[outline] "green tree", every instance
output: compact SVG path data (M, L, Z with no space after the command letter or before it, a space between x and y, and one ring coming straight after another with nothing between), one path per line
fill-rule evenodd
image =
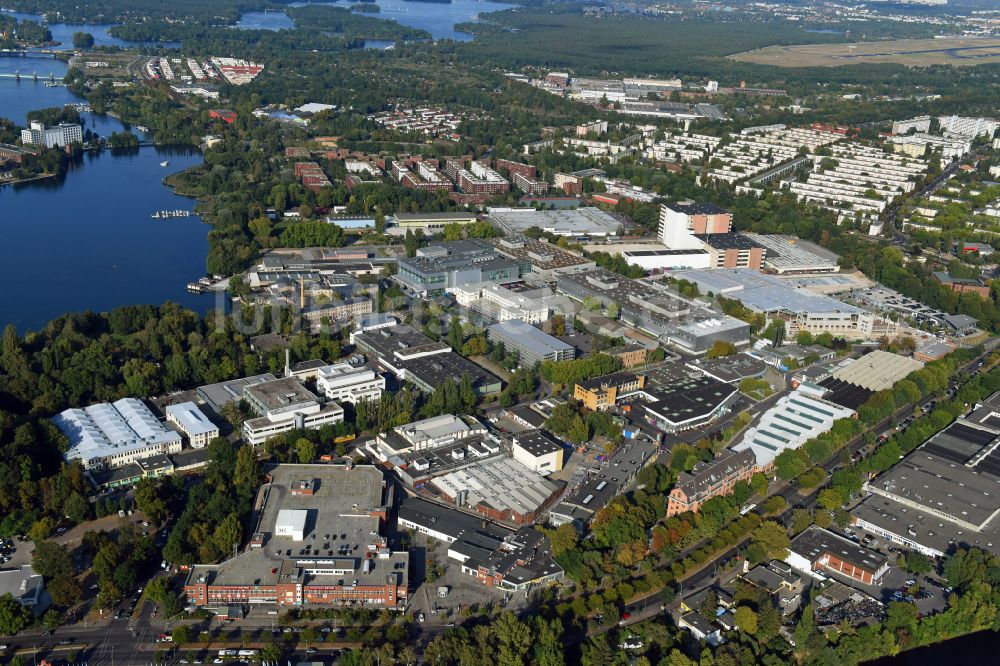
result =
M299 463L304 464L310 463L316 458L317 452L317 446L311 440L304 438L299 438L295 444L296 455Z
M790 541L787 531L781 524L771 521L764 521L754 530L751 536L751 542L761 547L768 558L781 559L787 558Z
M820 491L816 502L823 508L831 511L841 507L844 502L843 495L837 490L831 488L827 488Z
M749 606L739 606L734 612L734 621L736 625L742 632L752 636L756 634L758 630L758 615Z
M26 628L30 624L32 617L31 611L8 593L0 596L0 635L11 636Z

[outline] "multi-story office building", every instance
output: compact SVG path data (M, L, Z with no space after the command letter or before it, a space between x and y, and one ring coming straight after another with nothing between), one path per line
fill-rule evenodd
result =
M499 285L492 283L478 283L449 289L459 305L466 307L483 316L496 321L505 321L516 319L532 324L544 323L548 318L550 310L544 299L532 299Z
M519 364L523 367L531 367L544 360L555 361L570 360L575 357L575 348L559 339L546 333L535 327L520 320L510 320L496 323L488 329L487 335L489 340L494 343L503 343L506 350L517 354Z
M662 242L669 248L678 249L695 248L699 247L698 241L692 236L711 234L729 234L732 229L732 214L713 204L688 202L661 204L660 213L659 235Z
M63 411L51 419L70 441L63 458L68 462L79 460L85 469L99 471L104 469L117 468L155 455L178 453L182 448L182 438L179 433L163 425L143 402L135 398L125 398L112 403L95 404L85 408L73 408Z
M679 476L676 484L669 494L667 513L668 517L685 512L697 512L703 503L714 497L732 494L736 483L749 481L756 469L756 461L752 451L747 450L742 452L724 450L719 457L706 463L698 463L690 473L682 472Z
M415 257L399 259L399 270L393 278L414 294L420 296L443 292L450 288L482 282L505 284L518 281L531 270L530 262L508 258L499 254L490 242L477 239L464 240L433 245L419 249Z
M62 123L54 127L46 127L43 123L31 122L29 128L21 131L22 144L48 148L61 147L74 143L82 143L83 139L82 127L76 124Z
M297 379L289 377L247 386L243 390L243 398L258 417L246 420L243 425L242 432L244 441L253 446L259 446L275 435L295 429L315 429L324 425L337 423L344 420L344 409L334 402L322 403L319 398L301 384Z
M385 377L366 366L354 366L348 363L339 363L325 366L318 370L317 388L327 399L340 403L346 403L356 404L363 400L378 400L386 386Z

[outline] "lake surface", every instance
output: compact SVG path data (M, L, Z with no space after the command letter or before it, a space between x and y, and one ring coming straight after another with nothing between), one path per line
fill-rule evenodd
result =
M73 50L72 37L74 32L87 32L93 35L96 46L138 47L143 46L154 46L158 48L179 48L179 44L175 43L139 42L131 42L114 37L107 32L116 24L76 24L55 23L46 25L52 34L53 41L59 42L59 46L51 47L57 50ZM39 23L45 23L43 15L4 11L4 14L16 17L18 21L27 20Z
M51 319L69 311L106 311L125 304L145 303L158 305L169 299L202 312L215 304L212 296L187 293L185 284L204 275L208 228L197 216L156 221L149 217L155 210L192 209L195 201L175 194L161 182L165 176L202 162L202 155L192 148L143 148L126 154L88 153L63 178L0 186L0 283L6 287L0 314L0 327L12 322L22 331L41 328ZM81 101L65 88L49 88L29 81L0 78L0 114L24 126L27 111ZM124 126L111 117L83 113L84 126L106 137ZM0 73L37 65L40 75L44 66L62 63L37 59L0 58ZM159 165L169 160L168 169Z
M436 39L451 39L459 41L471 41L474 35L454 30L454 26L459 23L476 22L480 14L508 9L516 5L498 2L473 0L454 0L449 4L410 2L403 0L376 0L381 9L380 13L369 15L378 18L394 20L403 25L426 30ZM268 13L273 26L280 26L281 20L273 17L273 13ZM330 4L347 8L351 3L342 2L338 3L311 3L314 4ZM376 48L386 48L382 45L374 42L365 47ZM301 6L305 3L293 3L289 6ZM280 29L280 27L268 27L267 29Z
M893 657L888 657L867 663L867 666L924 666L928 664L943 664L949 666L982 666L991 662L990 654L995 654L1000 643L1000 634L992 631L983 631L913 650L903 652Z
M275 31L295 28L294 23L290 17L282 11L276 11L272 12L248 12L241 15L236 27L240 29L253 30L266 30Z

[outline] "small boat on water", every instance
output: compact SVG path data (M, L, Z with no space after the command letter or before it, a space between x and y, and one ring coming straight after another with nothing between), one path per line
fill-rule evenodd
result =
M160 163L160 166L165 168L165 167L169 166L169 161L164 161Z
M151 216L152 219L184 218L188 217L192 214L187 210L163 210L154 212Z

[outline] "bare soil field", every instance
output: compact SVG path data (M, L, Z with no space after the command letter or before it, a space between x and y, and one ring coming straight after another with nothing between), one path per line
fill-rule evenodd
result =
M787 67L831 67L867 63L891 63L914 67L945 64L963 66L1000 62L1000 39L960 38L894 40L837 44L814 44L783 46L773 46L727 56L734 60Z

